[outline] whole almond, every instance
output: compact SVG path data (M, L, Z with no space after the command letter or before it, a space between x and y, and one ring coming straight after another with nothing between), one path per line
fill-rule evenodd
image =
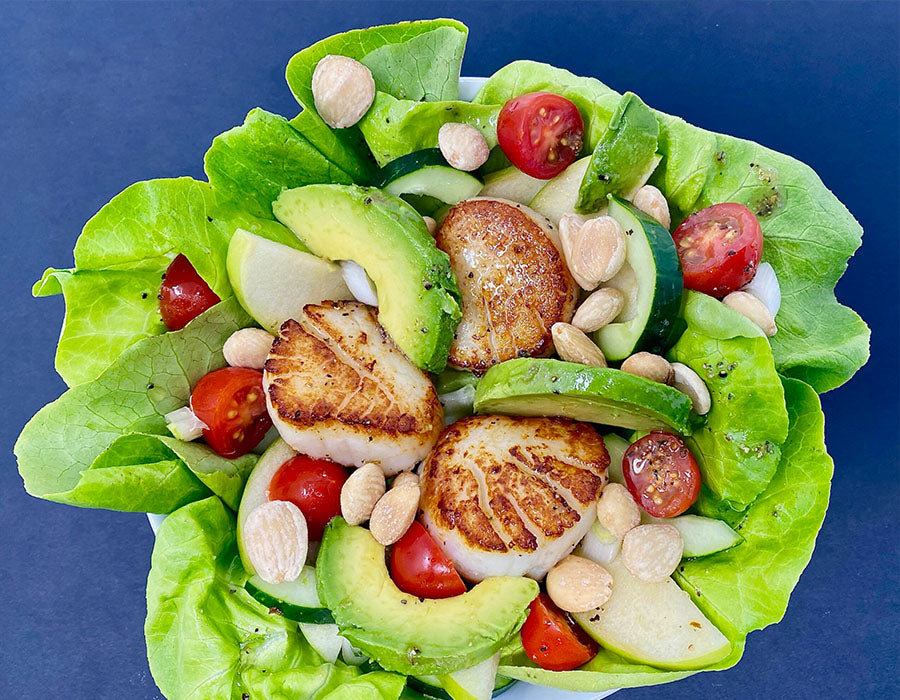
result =
M607 367L605 356L596 344L582 331L568 323L558 322L551 327L551 332L555 349L560 358L566 361L596 367Z
M624 537L621 553L625 566L631 574L642 581L651 582L660 582L669 577L679 565L683 552L683 540L678 530L672 524L654 524L641 525L629 531Z
M621 364L621 370L663 384L668 384L672 381L674 374L670 363L661 356L646 352L638 352L629 357Z
M613 580L611 574L602 566L589 559L570 554L551 569L546 578L546 586L548 594L555 604L563 610L574 613L592 610L605 604L612 595Z
M608 215L586 220L571 241L571 247L567 262L573 276L582 288L590 291L596 288L599 283L610 280L622 267L626 259L627 243L624 232L616 220Z
M342 129L355 125L366 113L374 101L376 89L373 76L369 68L352 58L340 55L326 55L317 64L312 75L311 88L316 109L321 118L332 128Z
M290 501L267 501L252 510L244 524L243 548L256 572L266 582L275 584L295 580L300 574L305 562L308 549L308 530L305 518L301 510Z
M626 487L614 482L610 482L604 488L597 503L597 514L600 524L614 536L620 538L640 523L640 510Z
M264 368L267 356L271 349L274 339L272 335L266 331L258 328L245 328L234 332L225 342L223 348L223 356L230 367L246 367L260 370Z
M634 195L632 202L637 208L655 219L668 230L671 224L671 218L669 208L667 201L659 189L651 185L644 185Z
M376 504L385 492L385 479L383 471L377 464L367 463L350 474L342 487L340 496L341 508L341 513L345 521L351 525L358 525L368 520Z
M420 485L419 477L414 473L407 470L396 475L393 480L391 487L392 489L407 485L419 487Z
M700 415L705 415L711 408L711 398L710 393L705 383L699 375L689 367L681 363L672 363L673 377L671 385L688 396L691 400L693 410Z
M616 288L609 287L600 289L592 293L577 309L572 320L572 325L587 333L596 331L613 321L620 313L624 305L624 294Z
M742 291L736 291L727 295L722 301L728 307L744 316L759 327L768 337L775 336L777 329L774 318L766 305L759 299L751 293Z
M418 486L407 484L390 490L381 497L372 512L370 519L369 528L374 538L381 544L387 546L395 543L404 535L414 520L418 507L420 495L420 490Z

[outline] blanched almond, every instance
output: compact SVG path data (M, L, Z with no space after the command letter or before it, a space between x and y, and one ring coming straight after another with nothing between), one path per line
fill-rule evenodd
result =
M626 256L627 244L623 230L616 220L608 215L585 220L571 240L570 250L567 260L571 273L581 287L589 291L595 289L599 283L607 281L614 277L624 264Z
M443 156L452 167L464 171L471 171L475 170L485 163L490 154L490 148L481 132L470 124L449 122L442 125L438 133L438 145Z
M369 519L376 504L385 492L385 478L381 467L373 463L367 463L350 474L342 487L340 499L341 503L341 515L349 525L358 525Z
M644 185L637 192L632 199L632 203L643 212L654 218L668 230L671 223L670 211L667 201L659 189L651 185Z
M550 327L555 349L560 358L566 361L590 366L607 367L605 357L597 345L582 331L571 324L559 322Z
M622 538L632 529L638 526L640 522L640 510L626 487L612 481L604 487L597 504L597 514L600 524L610 532L614 537Z
M269 501L260 505L250 513L244 525L243 547L257 573L264 581L275 584L295 580L300 574L305 563L308 547L308 531L305 517L299 508L290 501Z
M398 488L404 486L411 486L420 487L419 476L413 472L405 471L397 475L392 482L391 488Z
M546 586L548 594L555 604L562 609L569 612L585 612L600 607L608 601L612 594L613 578L605 568L589 559L573 555L569 555L561 561L546 575Z
M646 352L640 352L632 355L624 360L621 366L621 370L657 382L664 384L669 384L673 377L673 371L669 362L661 356Z
M399 540L409 528L415 518L420 496L420 488L416 485L406 484L388 491L378 502L372 512L369 527L372 535L379 543L386 546L393 544Z
M774 318L766 305L758 298L750 293L742 291L736 291L727 295L722 301L728 307L744 316L761 328L765 335L770 337L776 335L777 329Z
M267 356L271 349L274 339L272 335L266 331L256 328L245 328L234 332L225 342L223 348L223 354L226 361L231 367L246 367L260 370L264 368Z
M648 524L638 526L627 533L623 541L621 553L623 562L630 573L640 580L648 582L659 582L665 580L674 572L682 558L683 544L681 534L674 526L667 524Z
M618 316L624 306L624 294L616 288L609 287L600 289L592 293L577 309L572 320L572 325L587 333L596 331L610 323Z
M375 93L375 83L371 72L365 65L347 56L335 55L327 55L317 63L312 77L311 86L316 110L321 118L332 128L342 129L355 125L365 114L374 101Z
M671 363L673 373L672 386L688 396L691 400L693 410L700 415L708 413L711 407L711 398L710 393L705 383L699 375L689 367L681 363Z

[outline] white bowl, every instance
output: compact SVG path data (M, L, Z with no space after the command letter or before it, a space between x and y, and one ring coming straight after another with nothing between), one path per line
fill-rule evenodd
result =
M617 691L612 690L599 693L566 691L522 682L518 682L508 691L501 696L505 700L600 700L607 697ZM459 83L459 99L470 102L487 79L482 77L461 77ZM165 516L156 514L147 514L152 528L155 533Z

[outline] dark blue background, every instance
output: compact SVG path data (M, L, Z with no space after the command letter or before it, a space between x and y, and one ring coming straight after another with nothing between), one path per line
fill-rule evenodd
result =
M202 178L202 156L214 135L239 123L255 105L291 116L298 110L283 80L284 65L294 52L334 32L383 22L453 14L472 28L463 73L486 76L513 59L534 58L599 78L619 90L634 90L653 106L710 129L753 139L809 163L865 226L865 244L836 290L840 299L860 312L873 329L872 360L848 386L824 396L829 449L836 463L832 502L812 563L802 577L783 623L750 636L745 659L732 671L694 676L673 686L627 691L626 698L802 698L895 697L898 692L898 398L898 3L864 3L379 3L149 4L3 4L0 11L0 219L4 241L0 324L5 362L0 377L4 405L0 535L3 647L0 657L0 696L14 698L159 698L147 666L143 641L144 587L153 538L144 516L82 510L32 499L23 492L11 451L15 436L29 416L64 389L51 367L63 309L62 299L32 300L28 290L47 265L68 266L75 237L85 221L116 193L136 180L187 174Z

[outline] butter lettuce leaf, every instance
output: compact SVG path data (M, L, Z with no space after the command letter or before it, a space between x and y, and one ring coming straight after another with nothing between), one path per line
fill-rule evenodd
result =
M788 419L782 385L776 371L768 340L758 327L720 302L704 294L688 291L685 298L684 313L687 329L670 352L670 358L689 366L705 381L713 401L705 424L686 439L700 467L704 484L719 498L741 510L764 490L775 472L780 458L780 446L788 435Z
M211 493L220 494L230 506L236 509L244 480L257 458L251 454L233 461L219 457L204 445L177 441L167 432L164 414L188 404L192 386L206 373L225 365L221 347L232 332L250 324L250 318L232 297L206 311L181 330L145 339L125 350L95 381L69 389L60 398L41 409L24 427L14 448L26 490L34 496L77 506L165 513Z
M656 111L660 127L659 151L664 158L650 180L663 192L672 207L673 223L712 203L735 201L745 204L758 214L764 237L763 259L771 263L777 274L782 290L782 305L777 317L779 332L770 340L779 372L805 381L822 393L843 384L868 360L869 329L855 312L837 302L833 289L861 241L862 228L809 167L790 157L745 140L706 131L675 117ZM474 101L487 104L498 104L529 91L544 90L560 94L576 103L586 123L586 144L591 150L607 127L620 95L595 79L578 77L562 69L529 61L516 61L498 71L484 85Z
M286 82L304 111L291 123L329 159L354 178L355 183L367 183L374 173L374 165L357 126L339 130L331 130L316 112L311 86L313 72L320 59L330 54L347 56L363 62L372 70L377 89L400 98L438 100L455 99L457 95L459 70L468 30L462 23L447 18L399 23L346 32L327 38L300 51L291 58L286 69Z
M325 663L303 638L296 624L270 612L258 603L242 588L247 576L241 566L235 539L235 519L218 498L208 498L187 505L165 518L157 534L147 586L147 612L145 632L151 674L165 696L182 700L240 700L247 697L270 698L276 700L367 698L374 700L396 700L402 691L405 678L384 672L363 673L357 666Z
M234 201L240 202L251 215L274 219L271 204L284 189L319 183L353 184L353 178L325 157L283 117L257 108L248 113L243 124L217 136L204 157L204 167L208 180L218 191Z
M75 269L66 270L48 269L32 291L38 297L62 292L66 301L66 313L55 362L58 373L70 387L95 379L121 352L139 340L166 331L160 319L157 297L163 274L174 256L182 252L221 299L232 295L226 269L227 244L237 227L301 250L307 250L295 235L275 221L256 217L232 203L209 184L188 178L149 180L133 184L106 204L86 225L75 246Z
M386 93L378 92L372 106L358 126L379 165L383 165L396 158L421 149L437 147L439 127L448 122L463 122L475 127L482 133L491 148L497 145L496 123L500 109L500 105L486 105L457 101L435 102L420 102L398 99Z
M783 383L790 423L788 438L782 448L782 457L775 474L765 491L749 508L736 528L745 541L735 548L696 560L684 562L675 575L680 584L695 596L700 596L740 632L745 634L780 621L785 613L790 595L809 561L828 506L833 465L824 444L824 418L818 396L810 386L798 380L784 378Z

